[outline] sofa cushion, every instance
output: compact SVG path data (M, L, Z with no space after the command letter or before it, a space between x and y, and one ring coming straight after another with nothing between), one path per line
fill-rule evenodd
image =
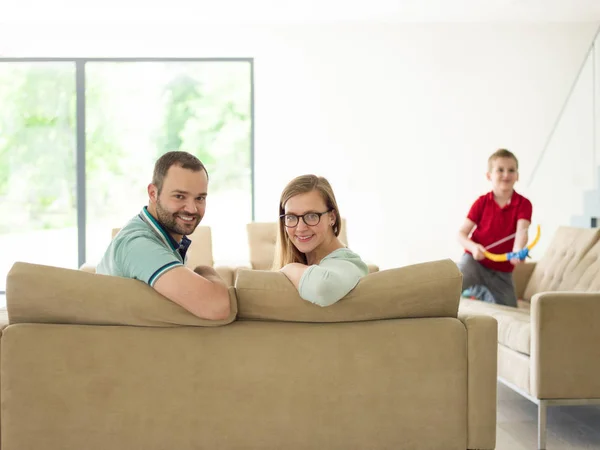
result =
M531 394L530 376L531 374L530 369L531 365L530 356L520 353L501 344L497 346L498 352L497 376L503 380L508 382L516 386L525 392Z
M8 326L9 322L8 316L8 312L6 308L1 308L0 311L0 336L2 335L2 331Z
M557 289L559 291L575 291L596 292L600 291L600 241L598 241L577 263L565 276Z
M460 300L460 305L459 309L461 313L487 315L496 319L498 323L498 342L503 345L513 350L526 355L530 355L531 339L531 324L529 311L503 305L499 305L487 303L481 301L464 298Z
M449 260L441 260L371 273L361 279L357 285L345 298L328 307L320 307L302 299L296 289L282 272L240 270L236 283L236 293L238 301L238 319L256 319L301 322L347 322L397 318L436 317L456 317L462 282L462 277L455 263Z
M165 327L184 326L215 326L228 324L235 319L237 308L234 289L230 288L231 313L227 319L216 321L201 319L161 295L152 288L138 280L88 273L84 271L18 262L12 267L7 277L7 306L10 323L49 323L103 325L123 325Z
M557 290L564 280L592 246L597 242L600 237L600 229L589 229L570 227L559 227L545 254L537 263L528 283L524 293L524 298L529 301L537 292L553 291Z
M252 268L260 270L267 270L271 268L273 264L277 237L277 222L253 222L246 225L247 229L250 261Z

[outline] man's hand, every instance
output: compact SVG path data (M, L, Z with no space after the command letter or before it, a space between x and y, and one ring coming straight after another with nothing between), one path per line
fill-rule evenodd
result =
M221 278L209 267L200 267L195 271L183 266L179 266L167 271L158 278L154 284L154 289L167 298L181 306L198 317L211 320L222 320L228 318L231 312L228 288Z
M215 268L213 268L209 266L197 266L194 268L194 272L203 277L210 276L218 275L214 269Z
M484 259L486 250L481 244L473 243L474 244L471 249L471 252L474 259L478 261Z
M224 281L212 267L208 266L197 266L193 269L195 273L212 282L216 283L220 283L226 285Z

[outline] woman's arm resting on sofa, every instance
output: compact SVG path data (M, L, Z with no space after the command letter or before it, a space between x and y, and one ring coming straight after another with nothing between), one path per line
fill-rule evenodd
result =
M307 268L302 277L299 284L299 294L303 299L320 306L330 306L345 297L358 283L363 275L364 277L367 271L361 271L357 266L350 262L341 260L327 261L327 267L314 265Z
M292 282L292 283L296 289L299 289L299 284L302 277L304 273L308 268L309 266L299 263L290 263L279 270Z

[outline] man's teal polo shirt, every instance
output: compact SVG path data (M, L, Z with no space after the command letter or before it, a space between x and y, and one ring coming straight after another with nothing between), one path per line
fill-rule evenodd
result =
M96 270L100 274L110 275L141 280L152 287L160 276L173 268L184 265L186 260L186 254L191 242L185 235L180 243L176 242L172 237L148 211L145 206L139 215L130 220L119 232L111 242Z

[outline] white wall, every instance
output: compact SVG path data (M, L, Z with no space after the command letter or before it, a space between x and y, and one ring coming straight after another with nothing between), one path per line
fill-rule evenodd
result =
M521 162L521 190L526 194L528 178L595 33L596 25L404 25L400 26L312 27L296 28L276 33L281 54L257 59L257 178L258 218L268 218L281 185L295 174L311 171L330 177L337 191L343 214L348 218L351 246L384 267L446 257L457 257L461 251L453 238L472 201L489 188L484 176L488 154L501 146L515 151ZM534 212L534 221L541 223L554 216L550 208ZM268 175L273 166L279 167L279 176ZM545 189L544 198L554 195ZM543 252L545 239L537 250ZM580 115L590 116L585 109Z
M474 198L489 189L484 175L488 155L500 146L513 150L520 159L521 191L527 194L526 182L599 24L359 24L351 25L307 25L227 28L163 27L137 28L131 36L124 33L135 27L105 28L85 26L77 40L70 37L68 28L55 27L43 40L45 54L71 56L250 56L255 58L256 114L256 220L274 220L280 191L288 180L297 175L310 172L327 176L335 188L342 213L348 220L350 246L383 268L432 259L459 256L461 251L455 240L456 231ZM5 28L0 33L1 51L6 55L40 55L41 41ZM542 222L534 200L534 221Z
M600 217L600 185L598 181L599 164L594 143L594 108L600 99L599 90L594 91L594 84L599 81L593 77L600 78L594 72L594 56L590 54L583 65L582 70L565 105L564 111L551 137L536 174L528 179L528 193L535 201L538 217L542 217L546 237L550 237L551 232L561 225L590 226L590 217ZM545 239L544 244L550 243Z

